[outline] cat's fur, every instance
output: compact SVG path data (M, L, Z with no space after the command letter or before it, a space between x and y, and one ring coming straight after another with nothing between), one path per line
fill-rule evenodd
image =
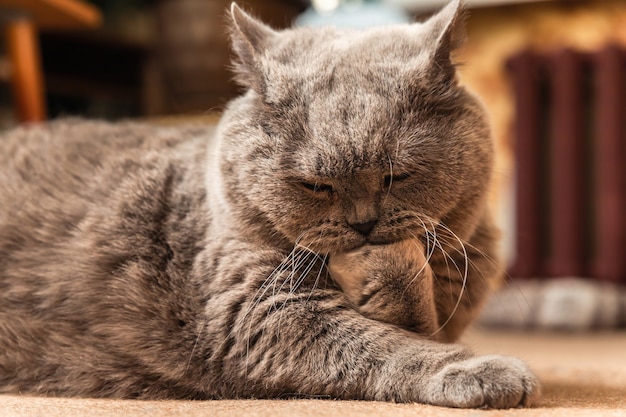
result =
M455 340L474 316L501 268L495 249L496 234L485 204L494 155L485 113L476 99L457 84L450 53L459 43L463 15L457 0L425 23L357 32L332 29L273 31L232 6L231 25L238 80L250 90L229 105L216 131L205 128L160 128L131 124L64 121L14 130L0 139L0 391L57 395L156 398L207 398L317 396L351 399L414 401L456 407L511 407L531 404L539 393L535 377L519 359L495 356L474 356L465 346L441 343ZM352 290L343 292L327 272L328 259L340 283L351 279ZM341 269L356 259L370 260L360 272Z

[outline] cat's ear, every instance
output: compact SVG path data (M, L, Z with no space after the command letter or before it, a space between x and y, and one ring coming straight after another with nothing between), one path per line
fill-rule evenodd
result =
M242 10L237 4L233 2L230 9L230 30L232 47L236 55L235 63L236 80L245 87L252 88L258 91L262 89L262 75L259 60L263 53L271 44L277 33L273 29L252 17Z
M466 13L464 9L462 0L453 0L441 10L424 23L428 34L427 40L428 44L427 47L430 53L431 67L439 71L443 71L443 75L447 78L454 77L455 69L451 54L464 43L466 35L465 26Z

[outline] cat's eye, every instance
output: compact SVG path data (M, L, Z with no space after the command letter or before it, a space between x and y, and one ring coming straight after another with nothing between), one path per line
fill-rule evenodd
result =
M412 174L408 173L398 173L400 174L389 175L391 174L385 175L384 180L385 186L390 186L394 183L398 183L406 180L410 178Z
M333 189L332 185L316 182L300 182L299 184L304 188L313 192L318 193L329 193L333 191Z

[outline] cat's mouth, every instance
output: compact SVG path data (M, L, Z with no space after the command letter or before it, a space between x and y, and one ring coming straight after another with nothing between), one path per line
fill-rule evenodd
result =
M419 230L409 230L405 229L401 230L391 230L387 229L383 231L375 231L367 236L357 233L352 233L345 231L328 236L324 238L314 237L314 233L309 234L297 241L296 245L305 248L322 256L329 256L353 251L366 246L380 246L393 244L408 239L415 238L420 239L423 231Z
M330 256L358 250L366 246L381 246L388 245L399 242L406 239L406 237L397 238L383 237L367 237L358 243L353 245L349 245L329 251L328 255Z

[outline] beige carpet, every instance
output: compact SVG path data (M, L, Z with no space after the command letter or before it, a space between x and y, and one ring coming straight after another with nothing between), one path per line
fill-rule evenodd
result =
M344 401L312 400L246 401L125 401L78 399L42 398L19 396L0 396L0 416L40 416L44 417L69 416L204 416L211 417L234 416L258 417L271 416L337 416L341 417L364 416L442 416L467 416L626 416L626 332L614 333L558 334L488 332L482 331L472 331L463 339L478 352L508 354L524 358L538 374L543 384L544 395L538 406L532 409L496 410L459 410L412 404L396 404Z

